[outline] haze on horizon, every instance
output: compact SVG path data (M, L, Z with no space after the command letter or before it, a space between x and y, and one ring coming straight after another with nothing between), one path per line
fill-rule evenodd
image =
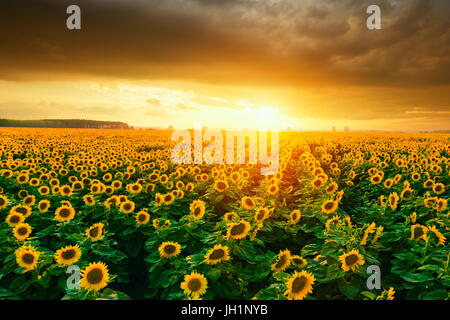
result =
M346 126L353 130L418 131L448 130L450 121L450 2L443 0L348 0L336 1L314 0L89 0L2 0L0 4L0 71L0 118L26 119L77 118L128 122L132 126L190 128L199 125L217 128L267 128L312 130L329 130L333 125L340 131ZM82 30L71 31L66 28L66 7L71 4L79 4L82 14ZM382 30L366 29L366 7L375 3L381 7Z

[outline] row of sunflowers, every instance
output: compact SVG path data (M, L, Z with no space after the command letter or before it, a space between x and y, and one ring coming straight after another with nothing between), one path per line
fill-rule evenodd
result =
M170 160L172 146L169 131L141 130L15 129L0 129L0 299L364 299L448 299L450 251L447 245L449 212L447 204L449 192L450 135L426 134L301 133L285 132L280 134L280 169L276 175L262 176L259 165L216 165L174 164ZM379 286L369 287L372 266L378 267Z

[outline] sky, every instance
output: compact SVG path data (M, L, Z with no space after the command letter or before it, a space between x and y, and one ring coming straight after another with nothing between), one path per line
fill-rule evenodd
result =
M341 130L346 126L353 130L422 131L450 129L450 2L446 0L327 0L47 0L1 0L0 5L0 118L26 119L73 118L120 121L139 127L160 127L191 128L199 125L215 128L265 128L309 130ZM76 3L81 9L81 30L68 30L66 26L66 7ZM368 30L366 26L366 8L373 3L381 8L381 30Z

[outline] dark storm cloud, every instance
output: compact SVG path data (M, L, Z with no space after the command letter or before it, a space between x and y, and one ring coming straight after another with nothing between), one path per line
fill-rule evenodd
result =
M408 0L342 0L338 1L254 0L75 0L2 0L0 4L0 39L2 46L0 53L0 78L13 80L80 79L101 78L194 81L223 85L278 86L294 88L313 87L331 87L351 85L399 88L448 87L450 70L450 33L448 15L450 5L448 1ZM65 26L66 17L65 8L71 4L78 4L82 11L82 31L68 31ZM382 12L382 30L372 31L366 29L366 7L371 4L379 4ZM437 103L448 107L448 94ZM402 108L406 108L407 100L403 100ZM399 115L405 111L399 108Z

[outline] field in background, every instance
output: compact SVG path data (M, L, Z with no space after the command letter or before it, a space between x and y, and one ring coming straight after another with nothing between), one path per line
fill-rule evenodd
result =
M104 130L0 128L0 299L336 299L447 299L449 285L448 211L450 151L450 134L280 133L280 172L274 176L261 176L258 165L174 165L170 160L171 151L170 132L151 130ZM71 264L80 268L80 288L70 287L66 270ZM379 265L380 289L367 288L367 279L372 275L366 268Z

